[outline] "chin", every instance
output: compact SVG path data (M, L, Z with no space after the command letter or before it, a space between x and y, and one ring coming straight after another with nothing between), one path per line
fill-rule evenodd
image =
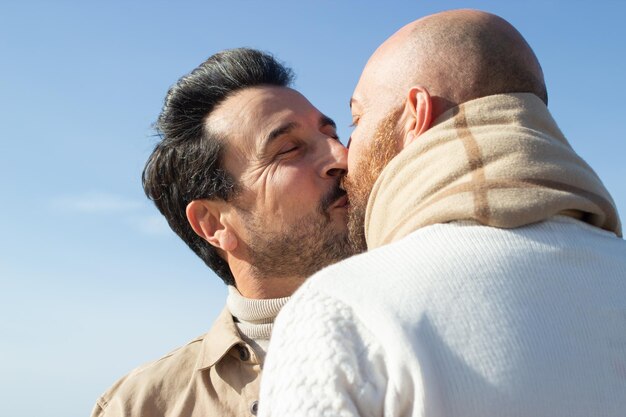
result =
M333 221L333 225L335 230L339 232L343 232L347 231L347 225L348 217L347 212L343 212L345 213L338 214L334 216Z

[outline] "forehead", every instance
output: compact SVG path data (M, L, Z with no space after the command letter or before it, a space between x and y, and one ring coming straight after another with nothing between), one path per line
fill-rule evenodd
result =
M242 139L251 140L261 138L280 125L294 121L299 118L308 117L317 117L320 113L306 98L296 91L287 87L265 86L257 86L241 90L224 100L212 113L207 120L211 130L217 133L221 133L231 140L237 141Z
M392 100L396 100L398 93L398 81L390 72L388 67L385 62L375 61L368 63L364 69L352 95L351 106L357 110L364 110L371 107L388 106Z
M366 64L363 70L353 94L353 98L356 102L357 107L361 106L365 107L383 105L389 105L389 100L395 100L397 95L402 93L409 75L407 71L407 58L404 47L406 42L408 29L404 27L381 45L372 55Z

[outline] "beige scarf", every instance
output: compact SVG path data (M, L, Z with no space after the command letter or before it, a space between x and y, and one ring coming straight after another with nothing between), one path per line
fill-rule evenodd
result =
M596 174L573 150L557 126L544 103L533 94L519 93L485 97L467 102L444 113L435 121L430 129L398 154L381 173L373 188L366 211L365 230L369 249L395 241L424 226L458 220L473 220L485 225L502 228L515 228L544 220L556 214L571 214L590 224L621 235L620 221L613 200Z

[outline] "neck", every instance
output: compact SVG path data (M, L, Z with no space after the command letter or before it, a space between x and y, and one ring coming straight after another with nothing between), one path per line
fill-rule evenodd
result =
M258 271L244 256L232 252L227 254L227 261L234 277L237 289L242 296L251 299L264 299L281 298L290 296L303 284L307 277L305 276L282 276L278 277L269 275L262 275Z

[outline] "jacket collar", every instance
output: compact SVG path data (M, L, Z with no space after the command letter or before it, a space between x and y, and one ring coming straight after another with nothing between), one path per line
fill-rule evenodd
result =
M220 314L209 331L205 336L202 345L203 354L199 364L198 369L204 369L213 366L231 350L236 345L241 344L245 344L238 331L228 308L226 306Z

